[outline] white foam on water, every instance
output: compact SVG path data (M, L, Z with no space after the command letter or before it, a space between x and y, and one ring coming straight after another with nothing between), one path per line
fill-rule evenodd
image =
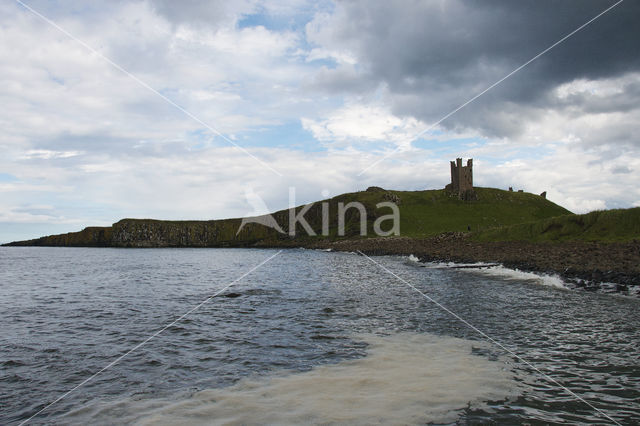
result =
M482 262L472 263L466 263L444 262L428 262L424 264L427 269L454 269L456 268L463 269L466 267L471 267L480 269L481 268L491 267L497 265L494 263L486 263Z
M547 286L565 289L570 289L559 275L529 272L509 268L493 263L487 263L481 262L473 263L431 262L424 265L428 269L456 269L464 272L484 275L498 277L505 279L512 280L528 281Z
M527 272L516 269L511 269L500 265L485 268L471 269L466 269L466 271L482 274L488 276L493 276L511 280L530 281L547 286L564 289L568 289L562 278L557 275L552 275L540 273Z
M413 262L420 262L419 258L415 256L412 254L411 253L408 257L409 260Z
M472 348L487 347L486 343L428 334L403 333L391 336L360 335L357 340L364 340L369 344L367 357L316 367L308 372L287 374L249 380L245 379L230 387L206 390L175 400L129 400L91 404L66 416L63 420L67 422L135 422L142 425L189 424L334 424L338 423L361 424L399 424L455 421L465 407L483 407L485 401L500 401L517 393L517 385L507 365L499 360L490 360L484 355L472 354Z

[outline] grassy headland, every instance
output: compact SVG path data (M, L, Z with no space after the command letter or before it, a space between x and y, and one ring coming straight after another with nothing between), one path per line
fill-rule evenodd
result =
M330 199L317 202L308 207L304 217L317 236L311 236L298 224L295 238L258 223L249 223L241 228L242 219L199 221L171 221L147 219L123 219L108 227L89 227L79 232L43 237L33 240L10 243L15 246L165 247L293 247L326 248L348 251L361 251L368 254L415 254L425 261L496 262L519 269L557 273L583 287L589 282L620 282L622 287L640 285L640 208L591 212L578 216L538 195L487 188L476 188L478 201L463 201L445 190L393 191L373 187L365 191L343 194ZM390 207L376 208L376 204L391 200L399 206L401 236L376 237L373 229L375 220L391 213ZM367 236L360 236L360 212L354 208L345 211L344 235L338 235L338 205L358 202L365 207ZM280 210L270 215L285 232L289 229L289 210ZM324 211L329 211L328 235L322 235ZM298 213L306 206L298 206L294 211ZM383 232L391 225L382 223Z
M333 241L348 238L360 238L360 212L353 207L345 212L345 234L339 236L338 203L358 202L366 208L367 236L375 236L373 225L377 218L390 214L391 208L376 208L376 204L387 201L393 201L399 205L401 235L413 238L426 238L453 231L478 231L566 215L569 211L537 195L489 188L476 188L479 200L472 202L465 202L445 190L407 191L390 191L374 187L365 191L343 194L330 199L316 202L309 208L304 217L317 236L308 236L306 231L298 224L295 238L259 224L250 222L239 231L242 219L231 219L204 221L171 221L147 219L124 219L106 228L88 228L79 232L43 237L33 240L11 243L12 245L145 247L204 247L305 244L319 240ZM280 210L271 215L284 231L289 229L289 210ZM328 209L328 235L322 236L323 207ZM391 223L382 223L383 230L389 229ZM300 211L304 206L299 206L296 211Z
M620 242L640 240L640 208L636 208L595 211L580 215L565 215L529 222L481 230L473 234L472 239L476 241L519 241L542 242L579 241Z

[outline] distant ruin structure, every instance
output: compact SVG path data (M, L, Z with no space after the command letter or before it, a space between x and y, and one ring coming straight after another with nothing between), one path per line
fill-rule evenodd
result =
M470 201L477 200L477 195L473 188L473 159L468 159L465 167L462 164L462 158L457 158L455 162L453 161L450 162L451 168L451 183L444 188L457 195L459 199Z

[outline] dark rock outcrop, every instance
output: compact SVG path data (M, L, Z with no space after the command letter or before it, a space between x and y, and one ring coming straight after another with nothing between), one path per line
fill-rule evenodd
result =
M415 239L400 237L377 238L316 242L306 247L355 252L360 251L369 255L415 255L423 262L492 263L500 263L506 267L526 271L559 275L571 286L591 291L597 290L626 292L633 288L640 289L640 241L606 243L581 241L545 242L540 243L519 241L489 242L479 242L471 239L470 234L461 232L449 232L431 238L423 239Z

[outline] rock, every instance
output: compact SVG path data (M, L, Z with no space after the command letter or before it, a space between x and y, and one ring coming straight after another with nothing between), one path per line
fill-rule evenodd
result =
M366 192L386 192L386 190L380 187L376 186L371 186L366 189Z
M224 297L231 298L236 298L242 296L240 295L242 294L238 293L231 292L229 293L224 294Z
M597 282L602 281L603 275L601 271L597 269L595 270L593 270L591 274L591 280L595 282Z
M478 200L478 196L476 192L472 189L467 189L467 190L460 194L460 198L464 201L476 201Z
M391 202L395 203L396 205L400 205L401 201L401 198L396 194L390 192L386 192L383 196L384 199Z

